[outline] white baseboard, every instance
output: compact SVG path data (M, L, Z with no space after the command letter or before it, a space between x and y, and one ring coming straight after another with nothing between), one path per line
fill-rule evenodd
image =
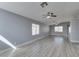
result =
M37 39L34 39L28 42L26 42L22 44L16 46L17 49L22 46L25 45L31 44L32 43L38 40L45 38L47 36L49 35L47 35L45 36L43 36ZM13 48L8 48L0 52L0 54L10 49L11 49Z
M57 36L62 36L69 37L66 35L56 34L52 34L50 35Z
M16 47L20 47L24 45L27 45L32 43L38 40L45 38L46 36L42 36L43 37L37 38L37 39L33 39L33 40L24 43L16 46ZM47 35L48 36L48 35Z
M79 43L79 41L70 40L70 42L75 43Z

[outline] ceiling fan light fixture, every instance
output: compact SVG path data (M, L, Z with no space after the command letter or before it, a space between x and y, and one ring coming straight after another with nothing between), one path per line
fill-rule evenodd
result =
M52 17L48 16L46 18L48 19Z

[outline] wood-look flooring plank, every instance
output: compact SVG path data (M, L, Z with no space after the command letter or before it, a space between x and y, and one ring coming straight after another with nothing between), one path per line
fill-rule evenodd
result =
M11 48L6 51L5 51L2 53L0 53L0 57L79 57L79 44L74 44L69 41L66 37L60 36L49 36L47 37L32 43L28 45L25 45L20 47L15 50L11 49Z

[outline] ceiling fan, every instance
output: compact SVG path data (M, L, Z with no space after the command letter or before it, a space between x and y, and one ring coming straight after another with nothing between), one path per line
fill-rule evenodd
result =
M46 15L43 15L43 18L45 18L49 19L53 17L58 17L55 15L53 14L55 13L49 12L48 11Z
M53 12L47 12L44 16L43 14L43 18L48 18L48 19L53 17L57 17L56 14L55 16ZM45 7L49 5L48 4L47 2L43 2L39 5L43 8ZM45 10L46 10L46 9L45 8Z

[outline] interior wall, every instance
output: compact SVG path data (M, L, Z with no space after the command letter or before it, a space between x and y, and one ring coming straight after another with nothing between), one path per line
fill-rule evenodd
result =
M43 36L45 36L49 34L49 26L44 24L37 21L31 20L33 19L26 18L24 17L10 12L0 9L0 35L2 35L4 37L14 45L18 45L32 40L39 38ZM32 23L35 23L40 25L40 34L38 35L32 36ZM1 45L0 43L0 49L5 49L9 47L9 46L4 44L4 43L0 41Z
M54 25L50 26L50 34L53 35L57 35L64 36L68 36L68 28L69 22L65 22L57 25ZM63 32L55 32L54 27L57 26L63 26Z
M73 42L78 42L79 44L79 18L73 18L71 22L71 29L70 40Z

